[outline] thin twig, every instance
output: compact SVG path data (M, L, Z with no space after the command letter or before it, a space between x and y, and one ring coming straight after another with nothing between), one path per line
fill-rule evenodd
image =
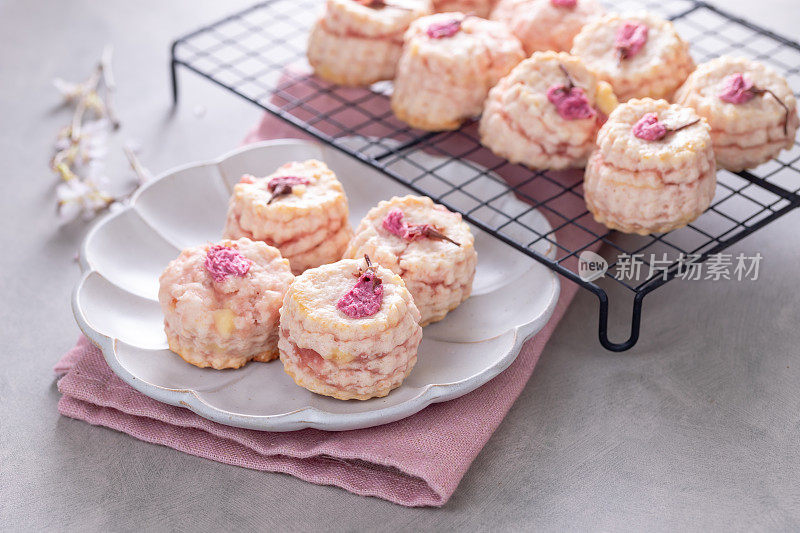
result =
M772 90L765 88L756 88L755 86L750 89L754 94L762 94L766 93L771 95L783 108L785 113L783 127L784 135L788 135L788 122L790 111L788 107Z
M574 86L575 88L575 84L571 76L565 66L561 63L559 63L559 66L562 71L566 77L568 82L568 87L567 87L570 91Z
M669 133L673 133L684 129L694 125L700 122L699 118L691 122L675 128L670 128L668 127L666 128Z
M105 87L105 108L107 116L115 130L121 126L113 104L113 100L116 90L116 85L112 69L113 47L109 45L104 48L101 60L100 67Z
M124 146L123 149L131 167L137 175L137 176L142 183L149 181L152 177L149 171L143 166L133 150L128 146Z

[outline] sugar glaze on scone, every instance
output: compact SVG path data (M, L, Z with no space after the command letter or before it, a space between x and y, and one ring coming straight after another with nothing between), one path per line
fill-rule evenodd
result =
M598 133L596 151L592 154L586 169L583 187L587 207L597 221L611 228L627 233L645 234L670 231L686 225L698 217L712 202L716 185L716 169L709 125L691 109L670 104L665 101L646 98L632 100L617 107Z
M492 12L490 18L506 24L521 42L526 53L551 50L568 52L572 46L574 38L589 21L602 15L604 11L600 3L596 0L500 0Z
M321 161L309 160L304 162L291 162L282 166L274 173L264 178L245 176L235 187L230 201L224 236L228 238L246 237L255 240L261 240L278 248L290 262L293 272L297 275L307 268L339 260L353 232L348 219L348 202L341 184L331 170Z
M238 240L224 240L215 245L209 244L187 249L168 265L160 277L159 301L163 310L165 329L170 349L195 366L219 369L240 367L250 360L267 361L277 358L277 351L279 310L285 293L294 278L287 260L282 258L278 250L264 243L243 238Z
M420 312L422 326L443 319L451 311L468 298L471 293L477 261L473 235L459 213L453 213L429 198L408 195L381 202L369 211L359 225L344 257L356 258L367 254L375 262L400 275L411 293ZM438 239L434 236L414 235L415 229L422 231L425 224L447 237ZM400 227L407 229L411 234L407 236L398 235Z
M490 91L480 122L481 142L496 154L516 163L521 163L535 169L560 169L570 167L583 167L594 146L596 134L602 118L616 106L616 100L608 84L600 81L584 65L581 59L565 53L537 52L519 64Z
M287 292L281 310L279 349L284 368L297 384L313 392L343 400L354 399L364 400L384 396L399 385L411 371L417 359L417 351L422 335L418 310L402 279L391 271L361 258L344 260L308 270L296 278Z
M307 49L308 60L318 76L333 83L352 86L367 85L378 81L392 79L401 53L404 33L413 20L432 12L431 0L377 0L360 2L355 0L327 0L324 15L312 26Z
M524 56L520 43L503 24L456 12L435 14L415 20L405 35L405 43L399 63L391 101L392 110L399 119L416 128L433 131L457 129L463 121L480 114L489 89L511 70Z
M675 102L693 108L709 122L718 166L733 171L738 171L757 166L779 155L782 150L789 149L793 146L799 123L796 99L786 80L771 68L759 62L741 57L722 56L700 65L675 94Z
M581 57L589 69L593 71L602 79L610 83L620 101L644 97L669 99L694 69L694 62L689 52L689 45L679 36L672 23L647 12L638 12L623 14L609 14L589 22L575 38L571 53Z

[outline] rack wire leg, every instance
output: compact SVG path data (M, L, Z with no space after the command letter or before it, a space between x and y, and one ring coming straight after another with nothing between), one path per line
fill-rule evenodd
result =
M634 298L632 311L630 335L628 339L620 343L616 343L609 340L608 335L608 297L604 290L600 289L597 291L593 291L598 297L600 304L598 337L602 346L611 351L618 352L626 351L635 345L638 340L640 331L642 303L646 293L642 292L637 292Z
M177 105L178 101L178 90L177 71L177 67L178 63L176 59L175 52L177 41L172 44L171 49L171 57L170 70L171 78L172 100L173 106Z

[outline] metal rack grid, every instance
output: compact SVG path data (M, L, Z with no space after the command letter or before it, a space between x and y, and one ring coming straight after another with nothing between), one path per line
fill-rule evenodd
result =
M621 351L629 349L638 341L642 301L646 295L677 276L686 257L699 264L800 205L800 143L770 162L748 172L732 173L719 170L717 193L708 211L689 226L667 233L642 237L618 235L595 223L582 201L582 173L578 171L538 172L504 161L481 146L474 122L454 132L427 133L409 128L392 115L388 100L391 83L378 83L369 88L340 88L312 76L304 54L308 30L322 7L320 0L267 0L184 36L173 42L171 63L173 99L178 103L177 69L180 65L229 90L333 146L381 170L386 175L464 215L466 220L594 293L599 298L599 341L608 350ZM643 7L672 20L683 37L690 41L695 59L700 62L722 54L746 55L767 63L786 76L796 95L800 92L800 45L700 1L683 0L649 3L635 1L615 2L614 11ZM617 344L608 338L609 298L601 284L582 280L577 271L577 256L600 243L609 265L607 278L625 287L634 295L629 338ZM641 254L641 269L650 273L643 279L629 280L615 271L620 257L630 257ZM511 191L530 205L523 212L509 213L497 202ZM554 230L543 235L528 224L535 208L547 217ZM567 230L579 245L567 248L554 234ZM541 253L543 242L557 250L553 260ZM436 165L419 154L437 155Z

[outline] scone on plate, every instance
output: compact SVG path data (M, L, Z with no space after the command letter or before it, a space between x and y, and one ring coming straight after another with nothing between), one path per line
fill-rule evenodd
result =
M575 38L571 53L581 57L589 69L593 71L602 79L610 83L620 101L644 97L669 99L694 69L694 62L689 53L689 45L678 34L671 22L646 12L624 14L609 14L588 23Z
M489 89L525 57L520 44L504 24L456 12L435 14L415 20L405 34L405 43L396 74L391 102L392 110L399 119L416 128L433 131L457 129L465 120L480 114Z
M709 125L691 109L659 100L645 99L632 100L616 108L598 133L597 148L590 158L585 172L584 195L587 207L597 221L611 228L627 233L645 234L670 231L686 225L697 218L712 202L716 185L716 169Z
M609 84L601 81L585 67L581 59L565 53L537 52L518 65L490 91L480 122L481 142L499 156L535 169L560 169L570 167L583 167L594 146L596 134L602 120L617 104Z
M342 186L332 171L322 161L308 160L303 162L289 162L270 175L260 179L246 174L236 186L230 201L224 234L226 238L246 237L255 240L260 240L278 248L283 256L289 260L293 273L298 274L309 268L340 260L353 231L348 220L348 203Z
M492 12L490 18L506 24L521 42L527 54L539 51L570 51L574 38L589 21L602 15L604 11L598 0L499 0Z
M415 18L432 13L431 0L327 0L324 14L311 29L307 50L307 57L316 75L333 83L352 86L367 85L394 77L396 65L401 53L404 32Z
M468 298L471 293L477 261L473 235L459 213L454 213L428 198L408 195L381 202L369 211L358 227L344 257L357 258L367 254L375 262L401 276L412 295L421 317L420 321L423 326L442 319L451 311Z
M799 122L796 98L785 79L772 69L760 62L740 57L723 56L699 65L675 94L676 103L694 108L709 123L718 167L734 171L755 167L775 157L784 149L790 149L793 145Z
M284 369L297 384L313 392L343 400L354 399L364 400L384 396L399 385L411 371L417 359L417 351L422 335L418 310L402 279L391 271L370 262L369 258L344 260L308 270L296 278L287 292L281 310L279 349Z
M170 263L160 277L159 301L163 311L165 330L170 349L195 366L219 369L240 367L251 360L268 361L277 358L279 310L285 293L293 280L288 261L282 257L277 249L264 243L242 238L186 249Z

